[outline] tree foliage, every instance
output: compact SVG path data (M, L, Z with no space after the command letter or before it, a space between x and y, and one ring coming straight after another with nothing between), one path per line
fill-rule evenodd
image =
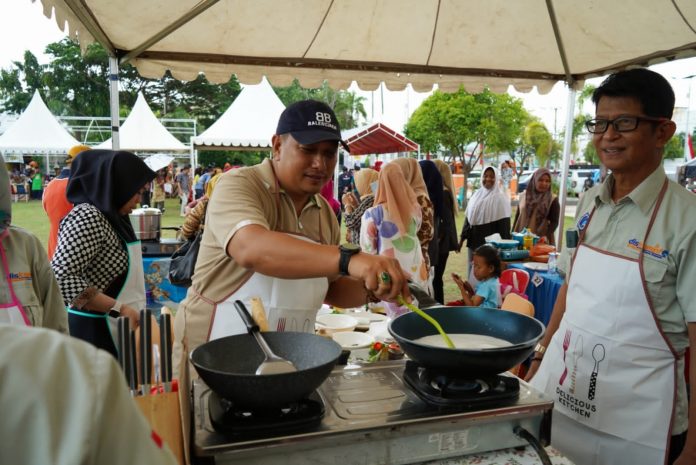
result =
M451 158L461 160L465 177L480 160L484 150L489 153L510 152L516 148L522 136L524 127L530 117L522 105L522 101L507 94L495 94L488 89L473 95L461 87L457 92L451 93L435 92L418 107L406 124L405 132L407 136L421 145L421 151L434 152L447 152ZM473 150L469 150L473 143Z
M351 91L337 91L328 86L328 84L325 80L320 88L308 89L301 87L298 81L294 80L291 86L285 87L273 87L282 102L287 106L300 100L311 99L323 101L334 110L340 126L342 130L354 128L360 124L361 120L365 120L367 115L364 105L365 98L357 95Z
M532 148L536 156L539 166L543 166L548 167L551 160L557 153L554 153L555 143L552 135L541 121L536 120L528 123L524 130L524 135L523 137L524 143Z

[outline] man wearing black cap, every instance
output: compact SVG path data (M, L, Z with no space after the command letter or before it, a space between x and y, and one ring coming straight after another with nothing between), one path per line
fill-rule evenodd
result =
M346 150L334 112L324 103L307 99L289 106L281 115L272 143L272 157L255 166L229 171L221 176L208 206L205 229L191 287L177 314L175 329L175 362L186 360L185 353L208 340L232 334L246 333L246 329L233 306L235 300L249 301L257 296L263 301L271 331L314 331L314 318L324 302L342 307L363 306L369 297L394 301L399 293L409 298L406 279L396 259L360 253L355 246L339 246L340 229L331 207L318 193L332 175L337 162L339 142Z

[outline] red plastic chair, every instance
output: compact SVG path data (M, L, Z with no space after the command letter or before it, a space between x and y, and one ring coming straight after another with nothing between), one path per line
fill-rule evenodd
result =
M524 270L513 268L508 268L502 272L499 280L501 288L501 296L503 299L511 292L527 298L525 291L530 281L530 274Z

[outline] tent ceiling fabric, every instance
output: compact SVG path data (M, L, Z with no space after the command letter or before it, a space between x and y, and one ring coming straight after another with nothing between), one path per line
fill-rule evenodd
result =
M419 151L419 145L406 137L381 123L377 123L366 127L364 127L343 131L342 136L344 140L350 149L350 155L380 154Z
M435 83L446 92L456 90L461 83L472 92L488 85L493 91L505 91L510 83L523 92L536 85L541 93L549 90L559 80L579 81L632 65L646 65L670 59L696 56L696 3L692 0L629 0L618 2L597 0L323 0L147 0L42 0L47 17L55 7L59 27L67 21L71 36L79 38L83 46L96 39L123 57L193 10L202 12L145 49L132 61L143 76L159 78L169 69L176 78L190 80L203 71L211 82L226 82L234 72L242 83L255 83L265 74L273 85L285 86L297 78L304 87L318 87L325 78L333 88L347 88L354 79L363 90L374 90L382 80L390 90L401 90L410 82L417 91L430 90Z
M0 151L5 152L40 153L59 153L66 154L69 148L80 143L60 123L50 111L36 90L26 109L20 116L0 137Z
M265 78L258 84L244 86L241 92L219 119L205 131L196 137L192 138L193 148L209 148L223 150L249 150L266 149L271 147L271 138L275 133L277 123L285 107Z
M120 149L132 151L188 151L189 148L173 136L160 122L156 117L147 103L142 93L139 93L136 101L130 113L120 128ZM98 149L112 149L112 141L110 137L109 139L94 147Z

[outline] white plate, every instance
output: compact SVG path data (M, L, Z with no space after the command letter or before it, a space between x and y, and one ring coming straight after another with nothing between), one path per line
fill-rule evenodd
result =
M549 268L547 263L535 262L528 262L523 264L524 267L530 270L537 271L548 271Z

